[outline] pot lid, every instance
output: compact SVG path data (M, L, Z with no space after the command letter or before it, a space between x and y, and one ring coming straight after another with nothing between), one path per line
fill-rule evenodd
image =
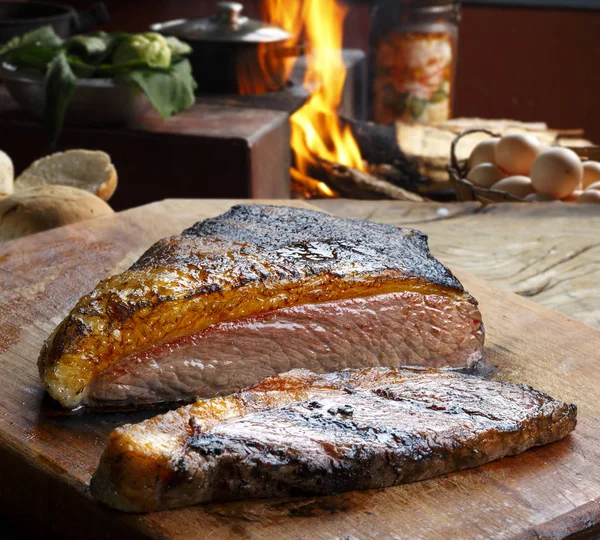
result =
M250 19L242 14L243 4L235 2L218 2L217 7L217 13L206 19L179 20L151 26L153 30L173 35L185 40L212 42L268 43L284 41L292 37L289 33L279 27L270 25L260 21Z

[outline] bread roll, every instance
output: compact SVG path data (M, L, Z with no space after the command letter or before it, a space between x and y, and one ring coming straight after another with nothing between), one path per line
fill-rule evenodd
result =
M108 204L96 196L86 191L66 186L38 186L19 191L0 200L0 241L13 239L61 226L112 213L113 211Z
M0 150L0 198L2 198L13 193L14 167L11 158L7 154Z
M19 191L31 187L45 185L60 185L73 187L89 191L107 202L115 191L117 184L117 172L110 159L110 155L100 151L78 150L71 150L65 152L52 154L36 161L19 176L15 183L15 190Z

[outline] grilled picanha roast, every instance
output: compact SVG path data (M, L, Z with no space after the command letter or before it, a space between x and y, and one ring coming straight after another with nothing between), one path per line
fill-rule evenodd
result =
M186 400L234 392L270 376L299 367L322 373L352 367L413 365L462 367L475 363L481 356L484 334L478 305L446 267L430 256L425 235L415 230L335 217L310 210L268 206L235 206L223 215L196 224L181 234L155 243L128 271L103 281L80 301L45 343L39 360L40 376L49 393L65 407L139 405Z
M564 438L576 425L576 406L559 402L527 386L494 382L450 371L418 368L365 368L320 375L302 369L269 378L241 393L201 401L139 423L113 430L91 484L93 494L102 502L124 511L145 512L210 501L301 495L328 494L349 490L377 488L416 481L475 466Z

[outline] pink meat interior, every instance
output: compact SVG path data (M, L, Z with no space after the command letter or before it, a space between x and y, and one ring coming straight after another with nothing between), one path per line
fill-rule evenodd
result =
M201 332L183 336L122 359L96 377L88 387L84 403L91 405L113 405L184 401L232 393L252 385L269 376L302 367L320 373L338 371L345 368L387 366L466 367L481 359L484 337L481 316L477 306L467 300L459 301L438 295L424 295L413 292L399 292L368 297L285 308L235 322L214 325Z

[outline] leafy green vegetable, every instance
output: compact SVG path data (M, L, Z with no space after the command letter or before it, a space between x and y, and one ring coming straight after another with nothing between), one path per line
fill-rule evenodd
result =
M166 37L166 40L168 45L171 50L173 56L184 56L189 54L193 51L190 45L186 43L181 41L177 38L173 36Z
M0 57L2 61L18 68L32 68L44 72L47 66L54 57L64 41L54 32L53 28L49 26L45 26L20 36L14 38L0 48Z
M20 45L21 41L22 38L17 36L13 38L6 43L2 46L0 48L0 55L4 54L11 50L16 48Z
M34 44L45 47L52 48L56 48L63 44L63 40L54 31L54 29L50 26L44 26L20 36L15 37L0 48L0 56L4 55L7 51L27 45Z
M0 56L4 62L18 68L31 68L44 73L48 65L57 54L55 49L31 43L20 46L16 48L10 49Z
M150 67L168 67L171 63L172 53L165 37L157 33L151 32L133 35L122 41L116 49L113 56L113 62L118 64L120 63L138 60L143 61Z
M117 64L104 64L96 67L98 75L103 77L110 76L116 76L123 73L138 70L146 70L150 68L145 62L138 60L134 60ZM169 73L173 71L173 67L158 68L160 67L153 67L152 70L159 72Z
M75 90L77 79L69 64L65 53L61 52L49 64L45 80L45 97L44 113L46 128L48 132L50 140L50 145L54 146L62 129L66 112Z
M136 83L146 94L163 119L182 112L195 103L194 91L197 86L193 78L191 66L188 60L183 60L174 65L170 73L148 70L135 70L121 75L120 80Z
M102 36L107 44L107 51L108 55L106 61L108 62L110 58L114 53L117 47L124 41L129 40L132 34L120 32L121 33L114 33L108 34L104 32L100 31L91 35Z
M91 62L104 59L108 48L108 43L100 37L96 36L85 36L81 35L70 38L65 44L66 51L76 55L82 59Z
M118 64L103 64L97 65L89 64L81 60L77 56L67 55L68 60L74 71L78 76L84 78L92 76L103 78L109 78L116 77L121 74L134 70L143 70L150 68L144 61L131 61ZM172 72L172 67L166 68L151 68L157 71Z
M197 86L193 78L190 63L182 57L192 52L191 47L175 38L167 38L157 33L150 32L139 34L95 32L87 35L79 35L63 41L48 25L13 39L0 48L0 62L16 67L20 71L34 70L45 76L45 123L53 146L62 129L66 112L76 90L78 78L98 77L111 78L125 84L135 84L147 95L158 112L165 119L186 109L194 103L194 91Z
M78 35L71 38L65 42L65 49L69 52L71 57L92 66L98 66L102 64L108 65L110 58L120 43L130 38L132 34L121 33L109 34L102 31L98 31L88 35Z

